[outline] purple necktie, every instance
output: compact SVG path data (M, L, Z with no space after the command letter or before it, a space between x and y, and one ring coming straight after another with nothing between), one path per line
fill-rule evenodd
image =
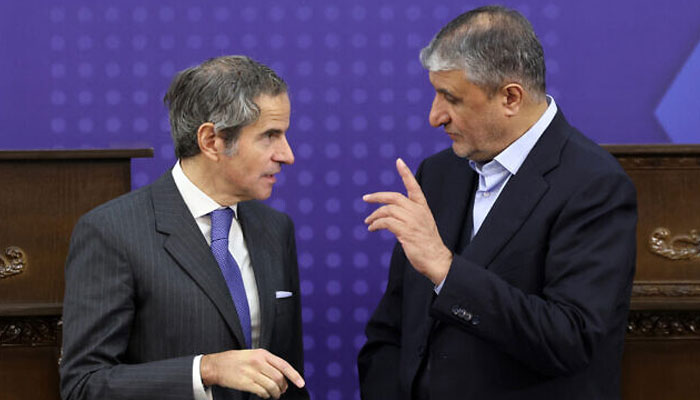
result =
M251 325L249 307L240 269L228 248L228 236L234 214L232 209L228 207L211 212L211 250L220 267L234 302L245 339L245 347L251 348Z

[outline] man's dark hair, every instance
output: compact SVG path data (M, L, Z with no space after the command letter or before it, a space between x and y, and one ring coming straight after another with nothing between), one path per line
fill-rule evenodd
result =
M241 128L255 122L259 118L260 110L254 100L262 95L276 96L287 92L287 85L272 69L245 56L234 55L210 59L201 64L179 72L173 80L164 98L165 103L169 109L169 116L176 157L185 158L197 155L200 151L197 141L197 132L202 123L213 122L216 132L222 134L228 147L235 143Z
M543 49L529 21L517 11L498 6L485 6L467 12L457 17L443 27L427 46L420 53L421 62L426 69L433 71L463 69L469 81L484 89L491 96L504 84L514 82L521 84L537 99L545 99L545 65Z

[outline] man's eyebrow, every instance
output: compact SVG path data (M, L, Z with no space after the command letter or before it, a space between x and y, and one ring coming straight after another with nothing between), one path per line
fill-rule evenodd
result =
M269 129L263 132L261 132L261 135L268 135L273 134L275 135L283 133L284 132L280 129L274 128L270 129Z
M440 89L436 89L437 92L447 96L449 96L455 99L459 99L461 98L457 96L452 93L446 89L442 88L438 88Z

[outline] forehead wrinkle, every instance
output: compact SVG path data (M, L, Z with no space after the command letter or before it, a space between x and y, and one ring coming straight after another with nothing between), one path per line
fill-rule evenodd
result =
M436 90L440 89L450 91L450 93L458 92L458 85L467 82L466 78L461 70L443 70L441 71L431 71L429 75L431 83L435 88ZM459 76L464 82L461 81L454 78L454 76Z

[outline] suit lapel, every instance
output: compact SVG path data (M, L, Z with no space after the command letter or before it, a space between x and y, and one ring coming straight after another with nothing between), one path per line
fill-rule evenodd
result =
M464 251L463 256L478 264L486 267L506 244L526 219L549 187L541 176L521 174L519 173L510 179L484 221L479 231Z
M508 242L526 220L540 200L550 187L544 178L545 174L558 165L562 149L567 138L566 131L567 124L562 114L558 112L550 125L545 131L529 154L516 175L512 176L499 196L483 223L478 233L464 251L463 256L479 265L487 267L495 257Z
M220 269L207 244L205 239L175 185L171 172L167 172L153 184L152 189L153 207L155 212L156 230L168 236L164 242L164 248L211 300L219 311L239 343L243 349L245 341L232 298Z
M468 207L470 196L474 188L476 173L470 168L466 159L453 155L449 159L449 164L446 169L451 173L443 175L443 179L437 186L438 196L430 196L429 199L437 199L433 201L428 200L430 207L435 219L443 243L453 252L458 249L464 224L467 217Z
M260 331L259 348L269 348L271 340L274 322L275 304L274 284L271 280L276 276L275 265L272 252L274 240L267 234L263 224L263 220L246 201L238 204L238 215L254 273L259 297L260 319Z

